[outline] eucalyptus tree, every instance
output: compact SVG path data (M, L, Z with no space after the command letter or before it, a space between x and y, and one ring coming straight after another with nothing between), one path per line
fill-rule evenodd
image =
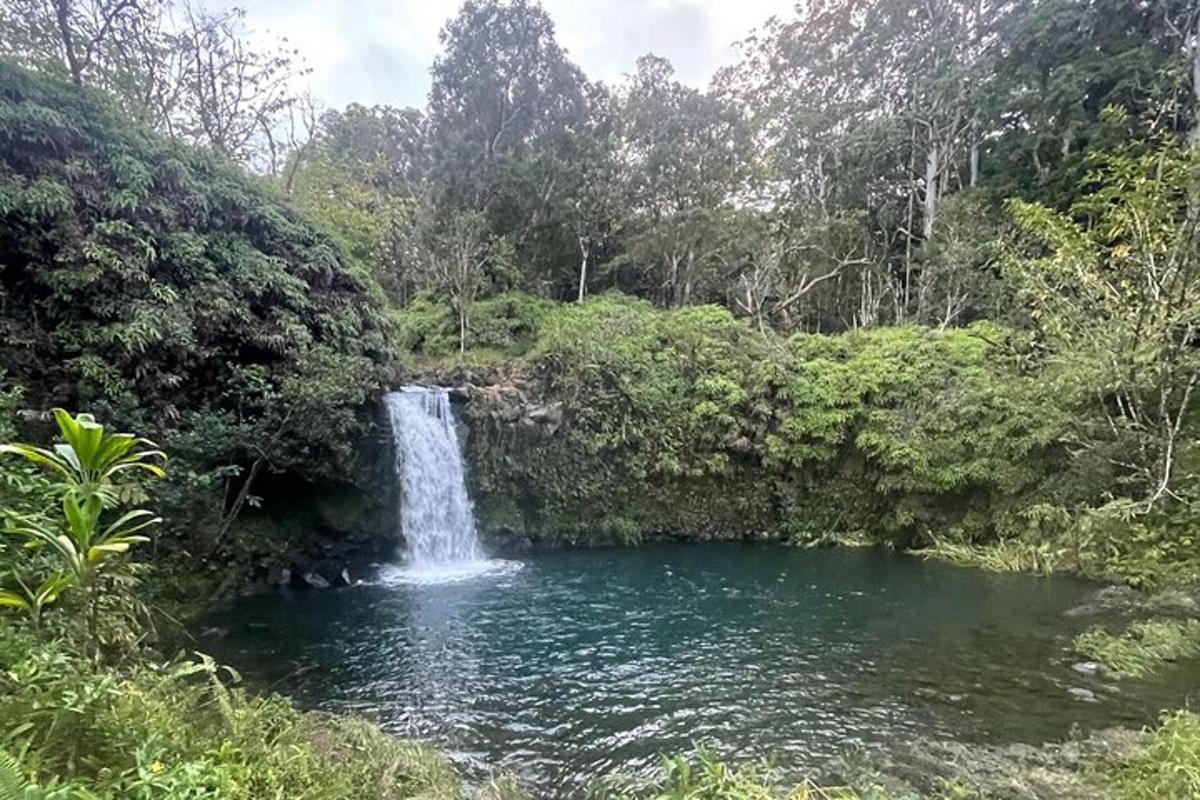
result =
M254 43L244 12L236 8L211 9L192 0L0 0L0 55L26 67L70 78L73 83L102 89L116 96L127 112L177 139L207 145L243 164L263 168L284 160L277 152L272 159L273 135L300 100L296 82L305 73L298 51L280 40L270 44Z
M441 203L464 212L484 214L493 234L512 241L522 264L534 272L526 278L532 288L544 281L554 284L553 274L577 249L576 235L564 210L569 208L579 181L577 134L588 125L587 79L557 42L551 17L536 3L525 0L469 0L441 32L443 52L434 62L428 108L431 180Z
M702 92L677 82L671 62L651 54L638 59L637 71L622 89L620 155L629 215L626 259L645 269L650 280L649 291L663 303L676 306L702 299L714 289L709 274L718 264L727 239L722 224L739 200L745 200L753 167L753 144L748 124L739 107L719 95Z
M745 44L743 62L722 76L728 87L751 110L777 202L797 218L825 220L840 229L851 214L867 226L862 235L871 242L855 260L874 273L837 284L849 290L841 301L859 322L878 320L885 304L892 306L888 316L898 320L920 313L920 245L934 235L943 196L979 181L981 148L988 129L987 99L998 45L997 24L1012 9L1009 0L872 0L866 3L836 0L802 7L792 19L775 20Z

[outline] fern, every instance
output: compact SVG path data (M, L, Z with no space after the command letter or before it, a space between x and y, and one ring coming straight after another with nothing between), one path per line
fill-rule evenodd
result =
M27 784L17 761L5 751L0 750L0 800L24 800Z

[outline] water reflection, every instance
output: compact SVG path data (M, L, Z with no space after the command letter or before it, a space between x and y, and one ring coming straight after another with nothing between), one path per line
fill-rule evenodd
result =
M1102 702L1082 704L1066 690L1095 679L1073 673L1065 648L1073 634L1096 621L1064 616L1093 587L1076 581L994 576L870 552L804 551L772 547L705 545L537 555L518 571L502 570L455 582L431 584L397 580L342 591L257 599L236 610L220 655L260 682L279 681L309 706L366 713L394 732L426 737L452 750L469 769L498 766L515 770L536 785L538 796L574 796L590 777L614 770L638 772L654 768L660 752L688 751L696 740L707 742L729 757L771 757L799 772L818 769L853 746L888 748L927 735L982 741L1037 741L1064 736L1075 723L1084 727L1150 722L1157 708L1181 703L1191 683L1178 679L1123 685L1119 694L1088 684ZM301 678L287 677L292 662L316 665Z

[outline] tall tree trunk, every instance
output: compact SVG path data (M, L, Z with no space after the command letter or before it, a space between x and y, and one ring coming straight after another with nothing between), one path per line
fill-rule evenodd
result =
M56 21L59 29L59 33L72 81L78 86L82 86L82 73L83 67L75 50L75 46L70 23L70 0L55 0Z
M581 255L580 274L578 289L577 302L582 303L584 299L586 291L586 285L589 256L589 251L585 237L580 236L578 240Z
M465 303L461 303L458 310L459 326L459 348L460 354L465 354L465 339L467 330L468 320L466 305Z
M978 114L972 118L970 129L969 174L969 184L970 188L974 188L978 185L980 153L978 126Z
M910 129L910 145L909 186L907 208L907 221L905 233L905 268L902 305L902 312L898 321L903 322L908 309L910 299L912 270L913 228L915 217L915 209L916 187L915 183L916 167L916 145L917 139L916 122L914 121Z
M932 125L930 131L930 141L926 156L924 209L923 230L924 239L928 240L932 237L939 196L940 154L939 145L933 137Z
M1192 64L1194 115L1193 127L1190 136L1192 142L1200 144L1200 13L1196 13L1194 27L1188 43Z
M691 300L693 276L695 255L694 251L689 249L686 262L682 299L681 305L688 305Z

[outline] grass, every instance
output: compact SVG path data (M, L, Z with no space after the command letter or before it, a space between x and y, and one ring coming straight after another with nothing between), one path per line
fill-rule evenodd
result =
M13 634L0 627L0 742L21 761L21 771L45 786L54 782L65 796L104 800L458 800L471 796L503 800L520 796L512 784L496 780L479 793L466 786L445 756L422 744L393 738L365 720L302 712L280 695L251 696L236 686L236 675L205 657L162 664L147 661L120 668L98 667L57 645Z
M1067 566L1062 552L1045 543L1033 543L1018 539L1005 539L986 545L964 544L935 538L933 544L913 552L919 556L947 561L960 565L974 567L996 572L1016 572L1046 575L1063 570Z
M1108 673L1118 677L1145 677L1155 672L1165 664L1183 658L1200 656L1200 620L1148 620L1131 623L1127 630L1119 634L1114 634L1099 626L1094 627L1076 637L1073 648L1083 656L1095 661Z
M1167 800L1200 797L1200 715L1187 711L1177 711L1163 716L1157 729L1151 733L1148 744L1132 758L1114 769L1110 775L1119 800Z

